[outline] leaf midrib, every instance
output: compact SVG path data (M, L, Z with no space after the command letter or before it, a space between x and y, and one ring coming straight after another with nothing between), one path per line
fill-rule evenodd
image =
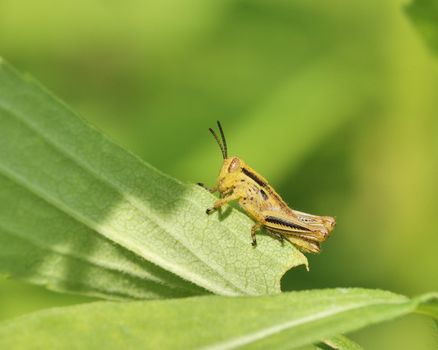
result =
M338 315L351 310L364 308L370 306L393 304L399 304L401 305L410 300L402 301L389 301L385 298L380 300L376 300L372 302L367 301L365 302L343 307L321 311L321 312L305 316L304 317L273 325L269 327L250 333L222 342L206 346L201 350L223 350L234 349L254 342L284 331L295 326L302 326L325 318L326 317Z

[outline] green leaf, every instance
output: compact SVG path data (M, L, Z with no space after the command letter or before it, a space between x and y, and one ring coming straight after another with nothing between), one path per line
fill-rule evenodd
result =
M116 348L191 349L196 348L211 349L231 349L242 347L253 349L291 349L313 344L321 339L326 339L342 333L347 333L369 325L402 316L434 303L438 300L438 293L411 299L385 291L360 289L333 289L285 293L273 296L245 297L234 298L215 296L198 297L181 299L133 302L127 303L100 302L43 311L3 323L0 327L0 348L22 349L32 344L33 348Z
M306 258L290 244L282 245L271 237L260 235L255 250L250 243L251 220L235 209L223 217L217 215L207 216L204 209L211 206L215 198L199 186L181 183L146 164L132 154L116 145L80 119L62 103L29 79L24 79L6 63L0 60L0 272L55 289L117 299L134 299L185 296L210 292L225 295L255 295L280 292L280 278L291 267L307 263ZM157 130L165 137L165 130Z
M344 336L340 335L339 335L323 341L323 343L318 345L320 349L325 350L335 349L338 350L361 350L362 348L356 343Z
M406 11L408 15L429 46L435 54L438 54L438 2L435 0L414 0L406 7Z
M430 299L428 295L421 297L419 297L419 301L418 312L431 317L438 321L438 298L431 298Z

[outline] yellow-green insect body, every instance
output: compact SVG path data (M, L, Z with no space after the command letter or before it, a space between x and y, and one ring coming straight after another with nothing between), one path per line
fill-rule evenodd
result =
M256 246L256 232L263 227L279 239L287 239L301 250L305 252L319 253L320 249L319 244L327 239L335 224L335 219L328 216L317 216L297 211L290 208L265 179L238 157L228 157L226 140L221 126L218 121L218 125L222 139L222 144L214 131L210 129L221 149L224 161L218 177L216 186L209 191L213 192L219 191L222 198L215 203L213 208L207 209L208 215L231 201L236 200L245 212L256 222L251 231L252 245Z

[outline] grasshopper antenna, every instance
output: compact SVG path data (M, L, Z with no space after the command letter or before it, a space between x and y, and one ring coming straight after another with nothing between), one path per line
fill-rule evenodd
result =
M219 137L217 135L212 128L209 128L209 130L212 134L217 142L221 150L223 157L223 159L226 159L226 152L224 148L224 147L220 141Z
M228 158L228 154L227 145L223 130L220 122L218 120L217 123L221 136L223 144L224 158L224 159Z

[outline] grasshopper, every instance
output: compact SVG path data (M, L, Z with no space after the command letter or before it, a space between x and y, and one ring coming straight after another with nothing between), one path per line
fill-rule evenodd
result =
M291 209L272 187L268 183L266 179L261 176L241 159L235 156L229 157L225 136L219 120L217 124L221 135L221 140L213 129L209 128L221 150L223 158L223 164L218 177L216 186L208 190L212 193L219 192L221 198L215 202L213 207L206 210L206 214L211 214L226 204L232 201L238 201L240 206L255 222L251 230L252 245L257 246L256 232L264 228L273 236L281 241L285 238L303 252L320 253L320 243L326 240L335 226L335 221L334 217L313 215Z

